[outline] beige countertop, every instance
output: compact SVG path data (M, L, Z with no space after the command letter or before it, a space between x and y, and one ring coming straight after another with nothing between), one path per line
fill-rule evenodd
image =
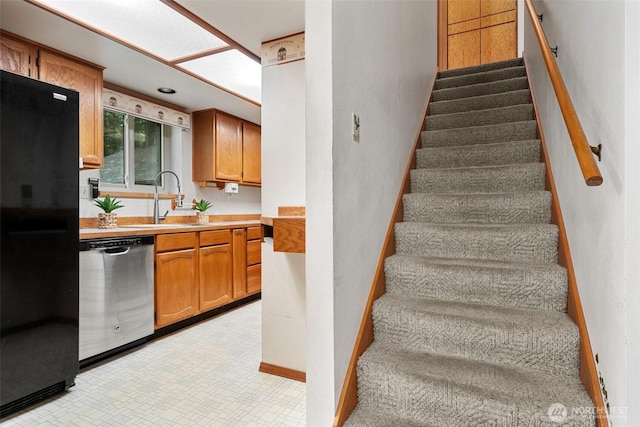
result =
M85 228L80 228L80 240L102 238L142 235L154 235L168 233L172 233L196 231L203 231L234 228L260 226L261 224L260 220L239 220L237 221L225 221L211 222L207 224L194 224L174 223L160 224L156 225L152 224L136 225L126 225L111 229Z

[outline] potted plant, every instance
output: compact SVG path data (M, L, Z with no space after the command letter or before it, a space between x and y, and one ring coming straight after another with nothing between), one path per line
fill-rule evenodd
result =
M194 198L193 203L193 210L196 210L197 222L199 224L206 224L209 222L209 218L206 212L212 205L212 203L205 199L198 200L197 202Z
M108 193L102 200L96 199L95 205L102 209L104 212L98 214L99 220L99 228L103 229L110 228L117 228L117 214L113 212L116 209L122 208L123 206L120 201L115 198L111 198Z

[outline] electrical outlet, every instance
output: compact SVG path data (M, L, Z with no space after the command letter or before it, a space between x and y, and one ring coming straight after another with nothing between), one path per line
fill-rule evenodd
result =
M91 195L90 186L88 185L80 185L79 188L79 198L82 199L88 199L92 198L89 196Z
M238 193L238 183L226 183L225 185L224 192L227 193L234 193L232 194Z

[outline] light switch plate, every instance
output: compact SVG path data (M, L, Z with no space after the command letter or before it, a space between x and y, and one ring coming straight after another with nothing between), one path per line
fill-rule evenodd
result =
M90 193L91 195L90 186L88 185L80 185L79 188L79 198L82 199L90 199Z

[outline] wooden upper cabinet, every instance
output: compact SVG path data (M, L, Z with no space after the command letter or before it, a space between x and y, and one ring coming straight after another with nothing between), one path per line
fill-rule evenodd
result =
M260 184L261 182L261 127L251 123L245 122L243 125L243 173L242 182Z
M235 182L252 185L260 184L261 180L260 151L260 127L228 114L212 109L193 112L192 117L193 140L192 167L192 180L199 183L214 182Z
M215 153L214 162L215 178L219 180L236 181L241 181L242 177L242 146L243 124L242 120L216 111L215 116Z
M76 90L80 95L80 127L79 131L80 141L79 154L83 159L84 167L89 168L101 168L103 164L103 126L102 103L102 91L103 85L102 70L41 49L39 57L39 79L60 86Z
M37 56L37 48L32 44L8 37L3 34L0 40L0 68L18 74L29 77L37 78L36 60Z

